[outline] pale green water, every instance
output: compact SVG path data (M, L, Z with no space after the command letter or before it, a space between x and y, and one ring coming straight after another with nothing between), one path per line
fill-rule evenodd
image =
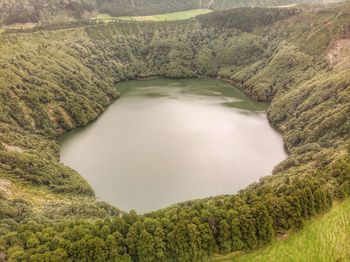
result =
M221 194L234 193L262 177L270 174L274 165L286 157L281 136L271 128L264 113L265 105L251 101L240 91L223 82L210 79L202 80L166 80L130 81L119 85L122 97L112 104L98 120L85 128L77 129L62 136L60 140L61 148L61 161L76 170L90 182L98 197L124 210L134 209L140 213L159 209L177 202Z

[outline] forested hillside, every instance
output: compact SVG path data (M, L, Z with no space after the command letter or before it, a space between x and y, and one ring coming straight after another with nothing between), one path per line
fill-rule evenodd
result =
M99 13L106 13L115 16L150 15L180 11L193 9L208 8L215 10L221 10L239 7L267 7L296 4L301 3L311 3L322 4L339 1L337 0L241 0L179 0L175 1L171 0L165 0L161 1L157 0L70 0L66 1L62 0L25 0L21 1L13 0L0 0L0 24L27 23L27 22L44 24L48 24L66 22L72 20L80 20L90 18Z
M82 19L90 17L97 13L97 3L93 0L71 0L67 1L61 0L25 0L21 1L13 0L0 0L0 24L26 23L29 22L35 23L40 22L44 23L51 22L49 23L68 21L71 19Z
M319 11L304 11L293 9L278 9L244 8L207 14L188 21L155 23L121 22L62 30L0 35L0 220L0 256L12 261L195 261L216 253L224 254L239 250L251 250L271 243L277 235L282 235L290 229L301 227L305 221L330 209L334 200L344 199L350 192L350 87L349 43L350 35L350 6L346 4ZM90 187L80 175L59 163L59 147L56 139L59 134L72 128L85 125L97 118L118 94L115 84L130 79L142 79L155 76L172 78L219 77L241 87L248 95L257 100L270 102L268 117L272 124L282 132L289 157L275 168L272 176L266 177L237 194L186 202L144 215L138 215L134 212L126 213L96 200Z

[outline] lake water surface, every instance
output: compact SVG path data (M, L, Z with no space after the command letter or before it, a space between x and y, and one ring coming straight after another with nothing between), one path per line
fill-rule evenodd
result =
M108 202L125 211L133 209L141 213L156 210L178 202L217 195L234 193L262 177L270 174L274 166L286 157L281 136L268 123L265 112L266 105L252 101L240 91L223 82L211 79L165 80L131 81L118 85L121 95L120 99L114 102L98 120L84 128L76 129L60 137L61 153L61 161L79 172L90 184L99 198Z

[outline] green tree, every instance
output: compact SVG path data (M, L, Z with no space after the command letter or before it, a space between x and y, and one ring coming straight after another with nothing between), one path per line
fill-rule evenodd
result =
M231 250L232 243L231 238L231 230L229 225L226 220L222 219L219 223L219 233L218 240L220 251L221 253L226 254L230 252Z
M217 66L215 65L214 58L212 52L208 47L205 47L199 51L196 56L195 61L197 70L200 76L215 76L217 72Z
M139 240L137 243L137 249L138 257L140 262L148 262L155 261L156 259L155 240L152 235L145 230L142 230L140 234Z

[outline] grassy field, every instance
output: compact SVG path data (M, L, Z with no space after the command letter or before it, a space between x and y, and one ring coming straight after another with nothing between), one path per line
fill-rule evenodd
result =
M275 6L278 8L290 8L295 7L298 5L296 4L291 4L287 5L283 5Z
M304 228L297 232L291 233L287 239L278 241L269 247L245 254L231 254L225 257L214 257L211 261L229 262L264 261L274 262L275 261L281 261L285 262L292 261L319 262L338 261L336 262L350 261L350 198L343 202L334 206L331 211L320 217L306 224Z
M1 27L0 28L0 34L1 34L7 30L22 30L31 29L37 26L37 24L35 23L16 23L14 24L9 25L5 25Z
M192 9L194 10L189 10L185 11L170 13L163 14L150 16L131 16L117 17L113 17L108 14L100 14L94 18L93 19L98 21L109 22L117 20L124 20L145 21L164 21L183 20L187 19L203 14L205 14L213 11L209 9Z

